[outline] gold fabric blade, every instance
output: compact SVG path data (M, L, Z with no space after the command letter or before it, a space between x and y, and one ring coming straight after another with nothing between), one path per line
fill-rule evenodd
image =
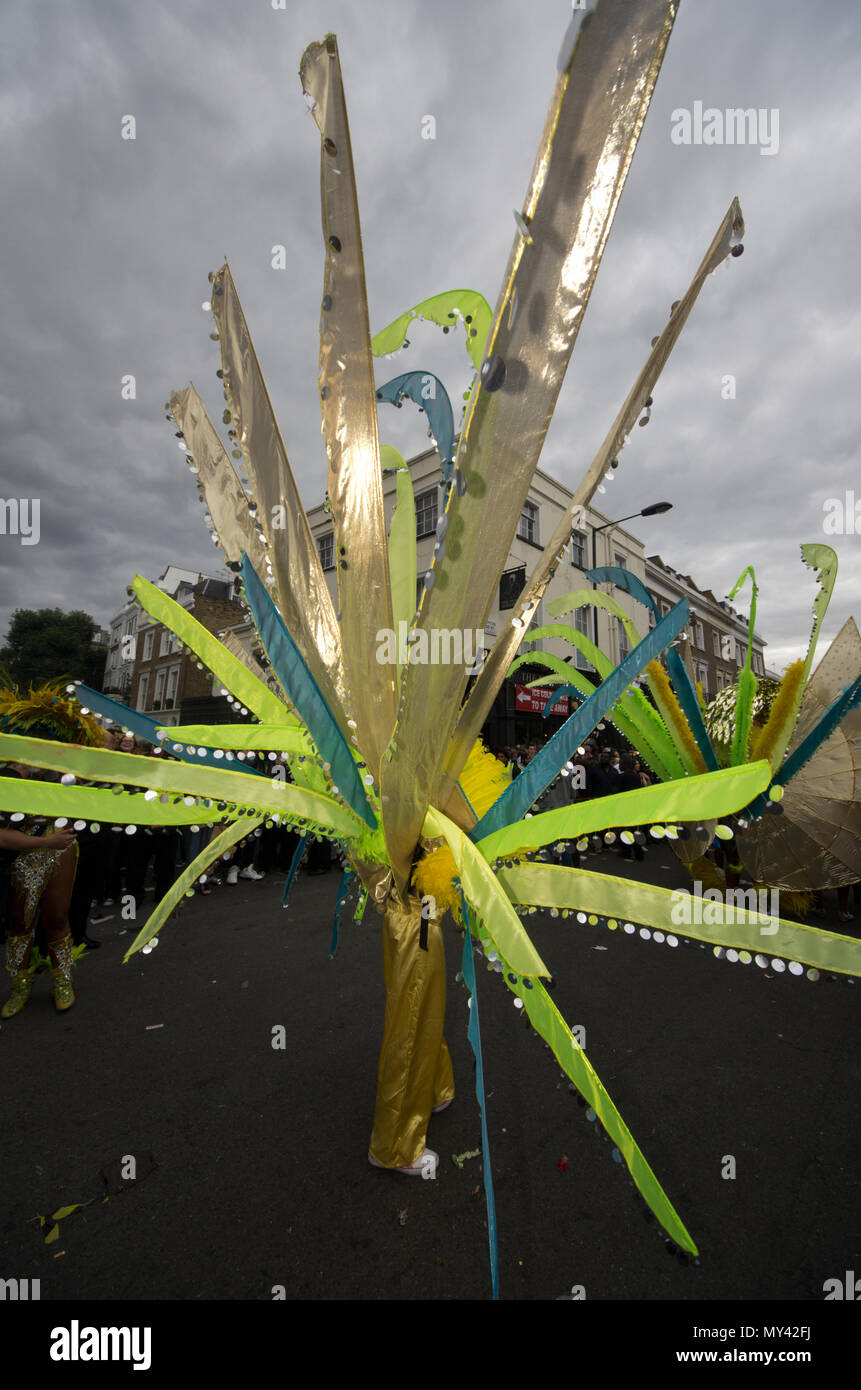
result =
M337 619L317 551L276 420L229 266L225 264L214 278L211 304L220 337L226 398L257 507L257 514L275 575L276 602L287 627L346 737L348 732L344 710L348 702Z
M229 561L239 562L244 550L260 575L265 576L268 550L254 524L248 504L249 500L219 435L193 385L171 395L170 409L178 428L184 437L197 470L198 481L210 513L221 548Z
M847 713L840 725L785 788L781 815L765 814L737 838L741 857L755 881L786 889L818 889L847 885L861 880L861 707ZM861 636L853 619L849 618L835 638L808 683L803 696L798 721L789 746L789 753L803 740L843 690L861 674Z
M377 662L374 635L382 629L392 630L392 611L374 380L362 246L348 123L336 39L331 35L307 48L301 62L300 77L321 135L321 197L326 256L320 339L319 380L323 431L328 455L328 491L334 526L341 631L346 675L356 709L362 708L352 740L375 775L394 724L396 705L395 666Z
M708 276L730 255L732 238L743 235L744 225L739 201L734 198L685 294L678 303L637 378L601 446L543 552L517 604L508 627L501 632L490 653L465 706L447 757L443 783L438 795L444 799L458 776L521 643L529 620L541 600L563 556L581 510L589 504L601 480L626 441L667 362Z
M428 631L483 629L535 469L648 107L675 17L676 4L661 0L605 0L584 22L569 70L559 73L489 335L481 380L470 398L455 465L466 479L466 493L449 497L445 558L434 570L434 581L418 619ZM411 855L427 805L448 802L437 793L441 766L469 675L464 665L410 667L390 761L383 767L382 786L391 801L408 810L400 825L391 860L399 873Z

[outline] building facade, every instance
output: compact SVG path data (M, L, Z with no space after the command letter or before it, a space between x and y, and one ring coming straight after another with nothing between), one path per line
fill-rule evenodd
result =
M207 722L219 722L219 710L213 708L213 677L171 631L142 611L138 604L138 614L134 621L135 653L128 703L166 727L189 721L181 719L181 708L196 710L195 721L205 713ZM234 596L234 581L183 570L170 566L156 583L208 630L216 635L242 622L244 616L242 606ZM227 700L214 699L227 721L232 717ZM125 618L126 625L134 619L131 612Z
M706 698L711 699L723 689L734 684L745 663L749 638L748 621L725 600L718 600L711 590L699 588L690 576L677 573L655 554L646 560L646 586L657 600L662 617L683 597L689 601L691 618L680 650L695 681L701 684ZM755 632L751 660L752 674L761 678L766 674L763 639ZM654 617L650 614L650 626L654 626Z

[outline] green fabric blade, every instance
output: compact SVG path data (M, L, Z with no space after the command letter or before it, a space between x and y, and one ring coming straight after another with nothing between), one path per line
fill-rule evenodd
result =
M631 647L636 646L642 639L633 621L619 602L611 595L605 594L599 590L573 590L545 604L546 611L553 617L561 616L580 607L587 606L599 607L618 617L624 626Z
M749 575L752 589L750 607L748 639L745 664L737 682L737 697L735 711L735 725L730 757L731 764L737 766L747 760L749 739L753 710L753 700L756 693L756 680L751 670L755 628L756 608L758 588L753 567L748 566L741 575L728 596L731 602Z
M480 367L492 319L491 309L486 300L480 293L469 290L451 290L432 296L406 311L376 334L371 341L372 354L379 356L397 351L403 344L412 321L422 317L448 329L462 319L467 335L466 348L477 371Z
M810 674L821 628L835 587L838 564L837 555L831 547L821 543L808 543L801 546L802 557L806 565L816 571L820 587L813 604L814 618L805 659L804 671L793 707L775 744L771 759L774 768L779 770L794 730Z
M635 716L640 716L640 710L634 706L629 693L622 696L616 707L610 711L607 717L640 754L659 780L668 781L685 775L685 771L666 732L658 719L645 731L644 726L647 721L641 717L638 724ZM528 688L537 685L571 683L588 698L594 691L595 687L584 674L550 652L515 658L509 673L522 664L547 666L555 674L526 683Z
M559 840L572 839L612 827L663 822L701 821L730 814L744 806L770 783L771 775L770 764L763 761L738 768L724 769L655 786L628 791L542 813L503 828L481 839L476 846L488 862L506 857L526 848L537 848Z
M95 749L0 734L0 757L70 774L86 781L122 783L174 795L189 795L212 804L239 805L262 814L278 814L288 821L306 820L340 836L355 838L363 829L363 823L351 810L325 795L292 784L245 773ZM161 823L163 813L172 812L162 823L191 824L202 817L191 808L167 807L159 799L144 801L140 796L100 791L83 787L0 779L18 792L19 805L12 799L12 809L28 810L26 787L39 785L52 793L50 815L70 815L109 822ZM86 803L100 807L102 812L78 810ZM203 819L218 819L217 809Z
M0 778L0 809L35 816L86 820L106 824L118 824L175 826L209 822L217 818L218 813L210 806L175 804L145 801L139 794L117 793L96 789L42 782L35 779Z
M631 742L638 747L638 740L643 739L653 750L658 751L661 762L674 776L684 776L687 770L659 714L640 689L629 689L620 699L619 705L624 707L625 714L638 731L638 738L632 738ZM591 662L600 676L606 679L614 669L613 664L590 639L572 624L550 624L531 631L525 642L547 637L554 637L569 641ZM592 591L581 591L588 596Z
M210 725L193 725L165 726L166 738L161 741L164 748L169 749L172 743L235 750L270 750L304 754L310 757L316 756L312 739L298 720L293 724L266 725L262 724Z
M532 1026L550 1047L565 1073L595 1112L598 1119L617 1146L640 1193L665 1230L681 1247L694 1255L698 1253L692 1238L663 1190L607 1091L584 1052L574 1040L571 1030L542 985L536 980L529 989L507 969L502 973L506 985L521 1001Z
M688 906L700 902L688 894L601 873L546 865L534 864L499 868L498 880L514 903L542 908L568 909L618 922L621 927L626 921L707 943L797 961L823 971L861 977L861 940L722 903L701 902L702 915L717 918L715 922L684 921Z
M261 818L256 820L244 819L231 824L204 848L171 886L168 892L157 905L126 952L122 962L126 962L155 936L170 915L208 867L216 862L225 851L259 827L264 822Z
M422 833L429 838L444 837L455 860L463 892L471 909L480 916L489 934L503 956L513 969L527 976L549 976L550 972L542 961L506 895L499 886L495 875L480 851L457 826L436 808L428 808Z
M176 634L184 644L190 648L231 693L264 722L272 724L283 724L289 712L284 704L236 658L230 654L216 638L183 608L161 590L138 575L132 587L145 610Z

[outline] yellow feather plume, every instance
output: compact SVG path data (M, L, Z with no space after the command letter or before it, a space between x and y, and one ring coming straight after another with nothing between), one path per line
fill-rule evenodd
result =
M511 779L508 769L477 739L461 774L459 784L477 817L481 818L509 786ZM429 851L417 864L412 877L413 884L420 896L434 899L437 914L441 915L447 910L460 921L460 895L455 885L456 863L449 848L446 846Z
M657 708L669 730L674 735L678 753L689 773L706 773L708 769L685 716L672 689L667 673L658 661L652 661L646 668L647 680Z
M772 702L768 718L764 726L753 731L750 749L750 761L767 760L771 762L778 744L785 746L791 731L786 728L790 720L794 721L799 703L799 694L804 675L804 661L800 659L789 665L782 678L777 693Z

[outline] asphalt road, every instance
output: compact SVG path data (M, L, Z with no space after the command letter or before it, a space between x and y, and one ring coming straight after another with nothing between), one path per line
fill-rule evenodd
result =
M42 1299L270 1300L279 1284L290 1299L486 1299L491 1291L480 1158L451 1162L481 1142L464 988L456 983L461 939L446 923L449 981L447 1034L459 1090L452 1108L431 1120L430 1141L442 1157L437 1181L410 1179L369 1168L367 1154L383 1008L379 920L370 909L359 927L347 915L337 956L328 959L337 875L298 878L287 910L280 908L283 874L197 897L166 927L153 954L121 964L130 935L118 915L91 930L105 942L76 971L77 1005L66 1015L55 1014L48 979L38 979L29 1006L0 1030L3 1075L1 1277L40 1278ZM635 1203L630 1178L578 1106L550 1053L519 1017L501 980L477 966L498 1225L501 1297L550 1301L581 1285L588 1300L823 1300L823 1282L861 1268L858 1009L861 987L823 977L818 983L717 960L694 944L676 948L536 914L529 919L537 946L560 980L554 998L566 1019L586 1027L586 1051L702 1252L699 1266L682 1267ZM667 849L650 853L643 876L672 887L685 881ZM89 1203L58 1222L57 1239L48 1244L38 1218L75 1203ZM272 1049L272 1028L286 1028L287 1049ZM620 869L608 855L588 866Z

